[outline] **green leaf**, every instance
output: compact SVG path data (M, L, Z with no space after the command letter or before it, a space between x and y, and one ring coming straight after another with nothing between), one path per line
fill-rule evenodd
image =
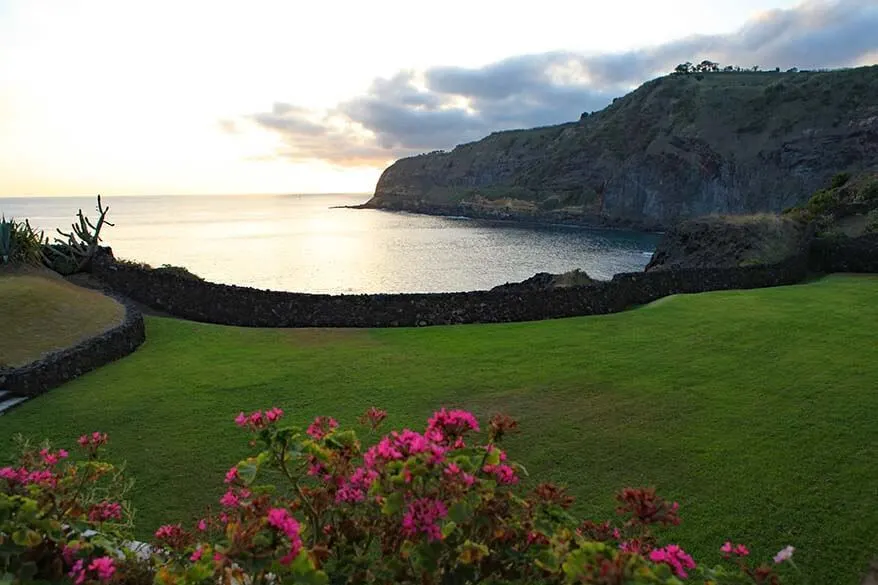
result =
M459 524L467 523L472 516L472 508L465 502L456 502L449 509L448 517L455 522Z
M351 430L347 430L345 431L332 433L326 440L326 444L334 447L349 448L355 446L357 442L357 437L355 431Z
M321 571L313 570L305 574L295 577L294 583L300 583L304 585L328 585L329 579L325 572Z
M12 535L12 539L14 543L20 546L31 548L38 546L42 541L40 534L30 529L23 528L15 531Z
M444 539L453 533L457 526L457 524L453 520L449 520L451 521L446 522L442 528L442 535Z
M250 458L237 463L238 476L246 485L250 485L256 478L259 469L257 461L253 458Z
M404 495L400 492L395 492L386 498L382 507L382 513L385 515L392 515L398 512L402 509L404 502Z
M294 574L300 575L304 575L310 572L313 572L315 568L314 564L306 550L302 550L299 554L293 561L290 566L290 568Z
M496 447L489 453L488 453L485 459L485 465L499 465L501 460L500 459L500 450Z

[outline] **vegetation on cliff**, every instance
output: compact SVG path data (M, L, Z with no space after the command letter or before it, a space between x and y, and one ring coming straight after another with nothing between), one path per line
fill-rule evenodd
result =
M450 152L439 151L397 161L382 174L368 207L589 223L625 223L643 226L669 226L681 219L717 213L777 212L802 203L840 171L855 173L878 165L878 66L843 70L811 72L741 72L671 75L651 81L601 111L558 126L495 133L478 142L460 145Z

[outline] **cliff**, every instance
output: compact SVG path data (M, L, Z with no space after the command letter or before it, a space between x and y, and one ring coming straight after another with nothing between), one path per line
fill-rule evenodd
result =
M682 219L712 214L737 214L780 211L803 202L837 172L878 168L878 66L844 70L790 73L756 72L672 75L652 80L599 112L563 125L495 133L477 142L460 145L449 152L440 151L399 160L384 171L366 207L434 213L574 223L667 227Z

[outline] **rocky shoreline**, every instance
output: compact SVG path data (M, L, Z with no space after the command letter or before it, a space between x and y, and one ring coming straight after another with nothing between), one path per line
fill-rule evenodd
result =
M652 222L643 222L592 215L569 214L553 212L532 212L477 208L467 205L450 206L430 205L405 205L399 206L370 204L372 201L361 204L335 207L349 209L367 209L444 217L473 219L501 224L513 224L525 226L559 226L601 229L616 229L655 233L663 233L668 227Z

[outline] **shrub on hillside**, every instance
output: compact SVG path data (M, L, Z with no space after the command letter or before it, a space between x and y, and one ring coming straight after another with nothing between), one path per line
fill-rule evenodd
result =
M652 488L626 488L617 495L617 520L579 522L570 512L573 499L563 488L546 482L525 490L521 480L527 473L499 447L504 436L517 428L514 419L496 415L485 430L470 412L441 409L429 419L423 432L408 430L390 432L366 449L354 431L340 429L334 418L318 417L306 428L282 424L283 410L273 408L237 416L235 423L251 434L250 444L262 448L227 471L220 511L200 519L192 530L175 523L159 527L149 564L124 555L128 510L118 499L119 489L101 482L119 479L116 468L97 457L107 435L96 433L80 438L88 459L72 463L67 452L27 448L18 466L0 469L0 547L6 560L0 579L7 581L68 578L78 585L94 583L141 584L154 577L157 584L377 583L460 584L584 583L678 585L690 577L694 582L780 584L776 566L751 564L747 546L729 541L720 547L727 563L714 567L699 566L679 545L660 543L651 528L679 524L679 504L662 499ZM372 407L360 421L375 433L387 413ZM775 556L776 565L790 560L792 546Z

